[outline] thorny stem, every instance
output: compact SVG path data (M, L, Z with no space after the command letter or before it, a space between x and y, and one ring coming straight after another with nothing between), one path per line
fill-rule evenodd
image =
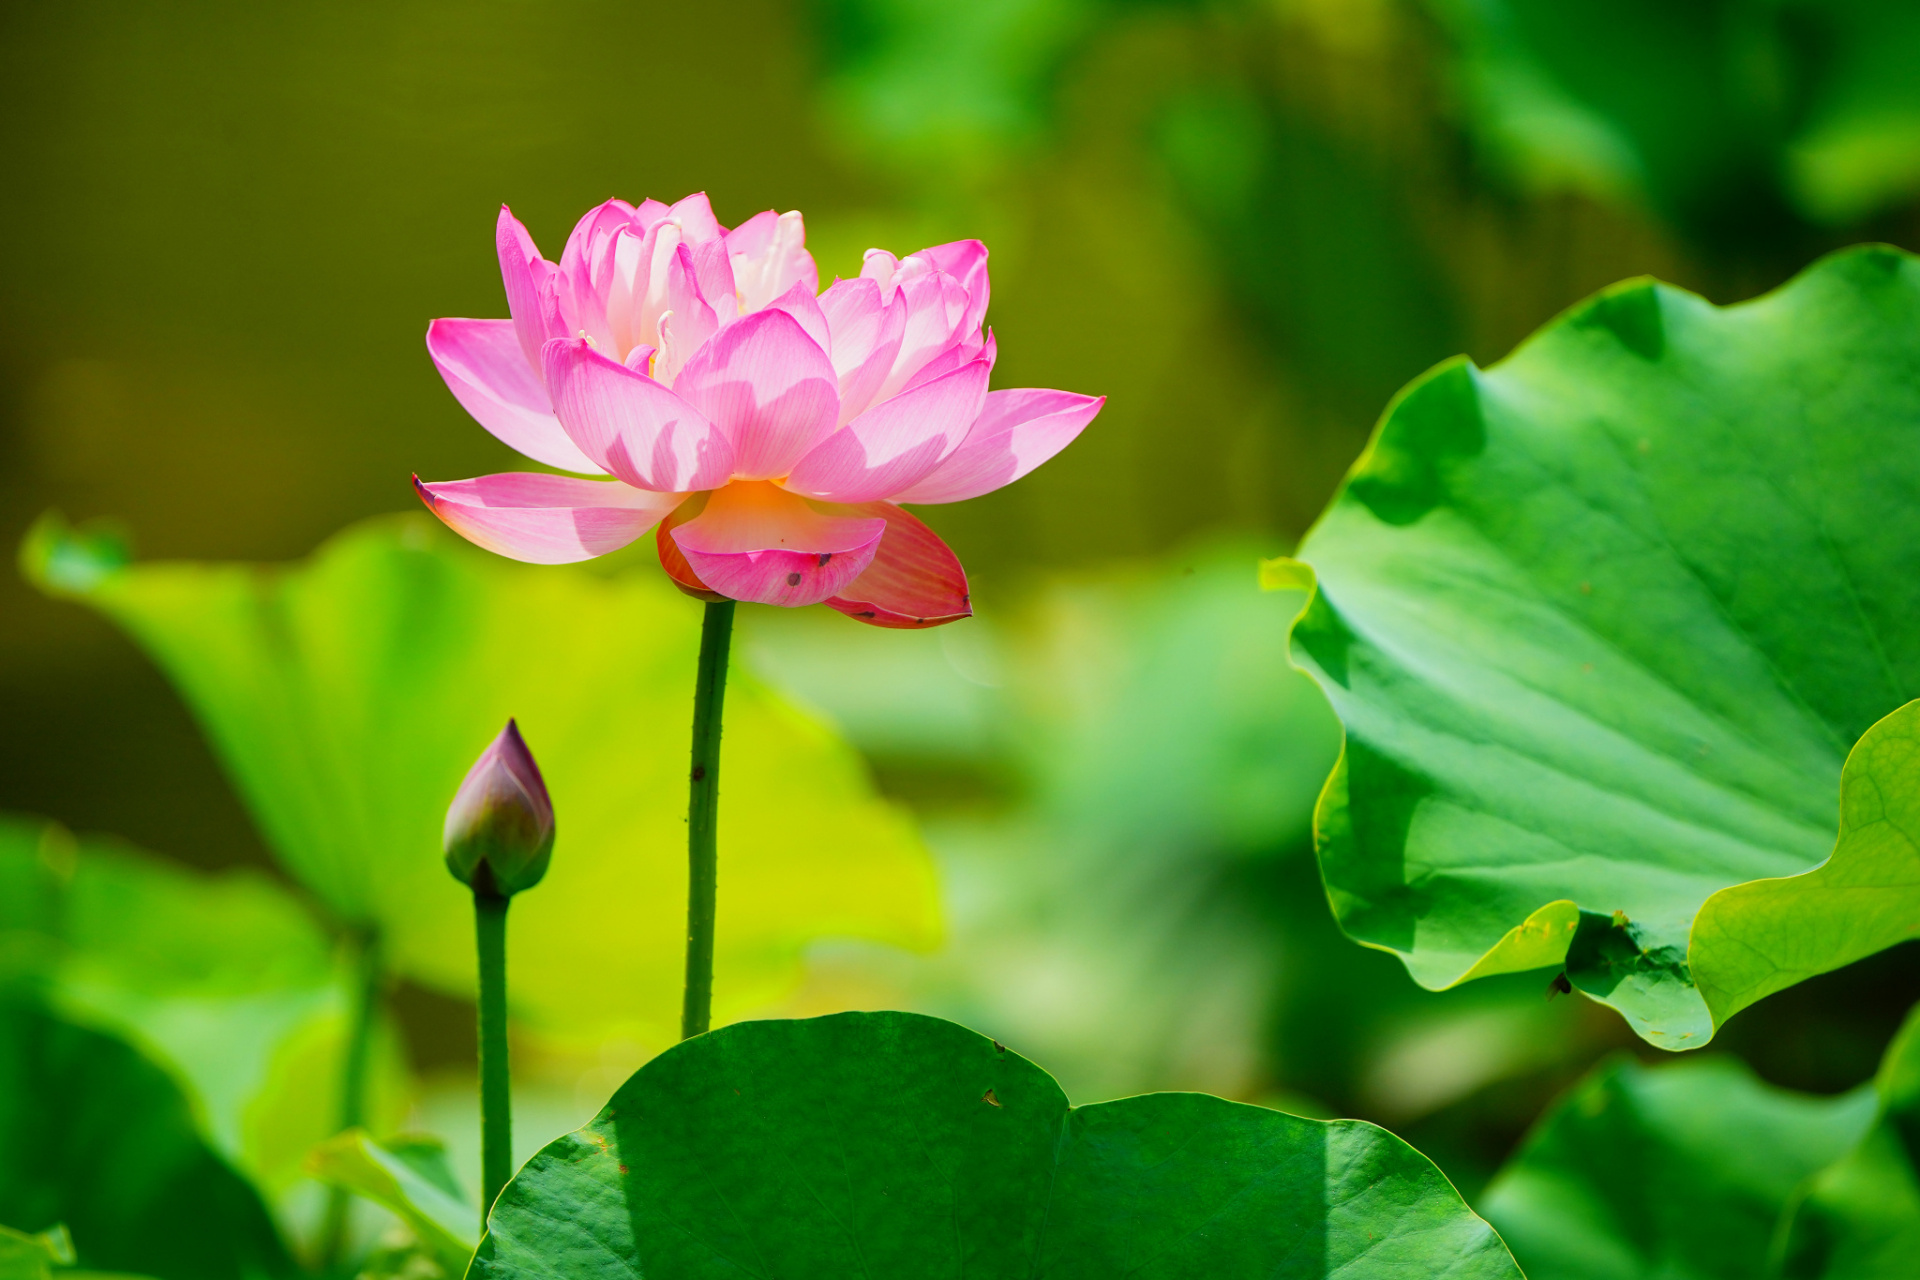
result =
M379 935L371 926L355 931L355 975L349 1031L342 1068L337 1131L363 1127L367 1121L367 1086L374 1026L378 1018L384 975ZM351 1195L337 1184L329 1189L320 1236L318 1259L321 1274L330 1276L338 1269L346 1242Z
M478 1006L478 1052L481 1101L482 1173L481 1229L484 1234L490 1209L512 1175L510 1078L506 1020L506 922L510 897L495 893L491 874L484 861L477 870L473 887L479 981Z
M707 1032L710 1022L717 888L717 811L722 713L735 602L711 602L705 606L694 703L688 820L689 832L689 874L686 973L682 1023L682 1039Z

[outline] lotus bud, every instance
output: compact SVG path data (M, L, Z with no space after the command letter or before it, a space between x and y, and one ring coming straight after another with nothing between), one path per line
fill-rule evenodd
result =
M446 864L454 877L479 892L508 896L536 885L546 872L555 835L555 822L550 799L538 768L512 719L487 748L468 772L448 810L443 837Z

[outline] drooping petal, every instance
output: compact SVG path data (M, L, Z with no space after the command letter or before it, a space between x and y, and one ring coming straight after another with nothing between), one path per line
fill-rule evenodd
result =
M516 334L530 369L541 368L541 348L547 340L565 333L557 302L557 296L550 279L555 269L542 259L528 232L503 203L496 228L496 245L508 304Z
M896 495L896 502L945 503L977 497L1017 480L1054 456L1070 443L1104 406L1105 398L1044 389L1010 389L988 393L984 408L959 447L922 480Z
M916 484L959 446L979 414L985 397L989 369L978 361L943 377L882 402L825 439L794 466L785 483L796 492L836 503L862 503L887 498Z
M573 442L553 413L548 394L537 373L526 361L512 320L437 319L431 323L426 337L430 356L458 402L488 431L526 457L565 470L595 474L602 472Z
M835 429L838 412L837 382L826 355L787 312L771 309L754 313L721 330L679 371L673 390L720 427L733 444L733 475L745 479L763 479L785 474L795 462Z
M964 571L954 552L924 523L891 503L878 502L847 509L849 513L869 514L886 520L887 527L876 554L866 570L826 603L832 608L871 625L906 629L936 626L971 616L970 595Z
M696 409L665 386L602 355L583 339L556 339L544 348L545 374L557 418L581 451L606 471L636 487L667 493L712 488L725 483L733 468L733 449L726 436Z
M987 266L988 250L980 240L962 240L919 250L912 256L926 259L935 267L958 282L968 292L969 300L963 321L963 328L970 332L982 326L990 297L990 284Z
M677 587L687 595L709 602L723 602L730 598L708 588L693 570L671 535L677 526L697 517L704 510L710 494L703 492L694 494L660 521L655 534L657 552L662 567Z
M673 526L670 536L701 584L732 599L792 607L817 603L839 593L868 567L887 525L885 519L834 514L769 482L736 482L709 494L705 507L696 517Z
M802 215L796 210L781 215L768 210L749 219L727 235L727 244L742 314L759 310L797 286L803 285L810 296L818 293L818 273L814 260L804 246L805 233Z
M432 511L463 537L489 551L521 561L540 564L572 563L609 553L636 540L685 498L684 494L657 494L614 481L531 473L503 473L464 481L425 483L414 477L417 492Z

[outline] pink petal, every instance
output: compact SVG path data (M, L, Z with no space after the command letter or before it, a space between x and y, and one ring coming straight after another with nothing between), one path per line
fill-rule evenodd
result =
M830 330L819 301L811 289L804 283L798 283L766 305L764 309L781 311L793 318L810 340L824 352L829 352L831 341Z
M655 535L657 552L662 566L676 586L687 595L710 602L723 602L730 598L712 590L698 577L672 537L672 531L679 525L698 516L705 508L709 495L697 492L660 522Z
M561 270L570 275L576 272L590 274L593 266L601 260L607 242L622 229L633 227L638 229L633 206L617 198L611 199L596 207L580 219L571 233L560 260Z
M736 318L739 313L739 304L732 264L725 239L716 239L699 242L688 242L693 272L703 304L711 307L723 323Z
M804 285L809 296L818 293L818 271L813 259L804 247L805 231L802 216L797 210L777 215L771 209L749 219L726 236L743 313L759 310L797 286Z
M951 549L928 526L891 503L871 503L851 510L884 518L888 526L875 556L866 570L826 603L831 607L870 625L895 628L931 627L971 616L970 597L964 570Z
M935 267L958 282L969 294L969 302L962 325L969 332L978 329L983 322L990 298L990 282L987 268L988 250L979 240L963 240L919 250L912 256L926 259Z
M1105 398L1043 389L1012 389L988 393L982 412L959 447L922 480L898 494L897 502L942 503L977 497L1014 481L1046 462L1070 443L1104 406Z
M686 242L697 243L723 238L726 230L719 224L712 211L706 194L702 192L690 195L672 205L668 211L667 219L680 225Z
M553 413L546 389L524 357L512 320L437 319L428 327L427 344L432 359L458 402L488 431L526 457L564 470L600 474L600 469L573 443Z
M415 488L427 506L450 527L475 544L502 556L537 564L572 563L605 554L635 541L686 497L682 494L662 494L636 489L622 483L536 473L504 473L470 480L427 484L414 477Z
M839 378L842 423L850 420L868 408L898 356L907 314L906 307L885 305L880 288L871 278L859 277L852 280L837 280L819 300L830 334L829 352Z
M839 409L833 369L824 352L808 337L796 320L784 311L765 310L748 316L723 329L688 362L674 381L674 392L722 429L733 445L733 475L743 479L763 479L785 474L801 457L834 430Z
M688 403L657 382L599 354L585 339L556 339L543 348L545 374L556 414L569 436L586 456L629 485L664 493L706 489L725 483L733 468L733 450L726 436Z
M901 283L892 305L904 306L908 311L899 354L875 398L876 403L905 389L924 366L941 354L970 337L972 332L964 327L969 303L967 292L953 278L935 269Z
M986 391L989 370L985 362L977 362L877 405L825 439L794 466L785 483L792 490L835 503L862 503L889 497L918 483L961 443L980 412Z
M887 527L885 520L833 514L768 482L736 482L709 494L704 509L692 518L674 526L669 534L699 582L731 599L793 607L815 604L837 594L868 567Z
M691 250L684 242L675 247L666 266L661 306L655 326L658 338L658 356L653 365L654 374L664 385L675 385L681 371L692 356L701 349L720 327L719 318L702 296Z
M541 368L541 348L546 341L565 332L550 277L555 269L541 258L529 234L503 204L496 228L496 245L510 313L523 353L530 368Z

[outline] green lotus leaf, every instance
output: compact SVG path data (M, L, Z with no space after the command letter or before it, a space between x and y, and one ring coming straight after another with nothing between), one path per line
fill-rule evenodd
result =
M1573 185L1603 194L1642 199L1700 238L1779 235L1784 217L1844 224L1920 189L1920 80L1911 71L1920 50L1920 12L1902 0L1723 0L1681 7L1640 0L1432 0L1453 39L1469 118L1483 145L1530 185Z
M167 1074L121 1040L62 1020L30 998L0 993L0 1222L23 1233L40 1233L65 1224L77 1263L87 1270L143 1273L165 1280L258 1280L298 1275L259 1195L200 1136L185 1099Z
M1765 1085L1734 1059L1711 1057L1649 1068L1623 1058L1600 1065L1547 1114L1483 1197L1480 1207L1508 1244L1530 1280L1753 1280L1764 1273L1776 1221L1801 1181L1845 1152L1872 1122L1875 1100L1870 1086L1831 1099L1799 1094Z
M1315 825L1331 904L1350 937L1400 954L1423 986L1564 963L1574 986L1622 1011L1639 1034L1664 1048L1698 1047L1737 1009L1778 987L1920 933L1912 859L1894 824L1869 821L1878 804L1894 813L1905 790L1879 776L1899 760L1908 720L1883 725L1848 774L1850 830L1836 848L1836 797L1851 746L1920 689L1920 262L1893 249L1867 248L1830 256L1772 295L1725 310L1655 282L1628 282L1574 308L1489 371L1455 360L1403 391L1299 554L1305 566L1277 566L1269 585L1318 581L1293 631L1293 657L1320 680L1347 730L1343 755L1322 795Z
M1853 1150L1810 1178L1791 1204L1775 1243L1774 1271L1786 1280L1903 1280L1912 1275L1920 1248L1920 1008L1915 1008L1889 1048L1875 1082L1880 1109L1875 1122Z
M677 1025L684 946L685 770L699 611L656 573L521 566L472 549L421 515L375 520L338 535L305 563L276 569L234 564L125 564L110 546L88 555L85 540L45 521L29 536L22 562L43 589L87 602L123 626L170 676L196 714L275 855L342 920L378 926L394 967L426 985L464 996L474 984L471 899L441 865L443 814L468 767L511 715L516 717L550 784L559 832L550 873L537 889L516 897L509 935L514 1010L535 1031L585 1045L616 1035L661 1045ZM903 815L875 798L857 755L823 726L736 666L727 703L717 978L718 1009L736 1014L779 993L798 976L801 949L816 936L842 935L923 948L939 936L932 865Z
M299 1175L303 1156L338 1125L334 1080L344 1053L351 975L313 915L286 889L247 868L211 875L174 865L117 842L96 837L77 840L55 824L0 815L0 981L28 982L65 1016L128 1040L174 1076L210 1144L264 1189L283 1192ZM382 1033L374 1112L397 1120L405 1075L393 1035Z
M317 1177L375 1202L401 1218L448 1278L463 1277L478 1237L479 1211L464 1200L447 1167L444 1148L434 1139L414 1139L376 1143L364 1130L354 1129L340 1134L314 1149L308 1166Z
M862 1275L877 1280L978 1276L1101 1277L1343 1276L1343 1280L1430 1275L1519 1278L1505 1247L1426 1159L1387 1132L1358 1121L1313 1121L1198 1094L1156 1094L1072 1109L1051 1077L996 1042L942 1020L906 1013L852 1013L808 1020L743 1023L681 1044L639 1070L592 1123L549 1144L502 1193L470 1273L477 1280L605 1274L693 1277Z

